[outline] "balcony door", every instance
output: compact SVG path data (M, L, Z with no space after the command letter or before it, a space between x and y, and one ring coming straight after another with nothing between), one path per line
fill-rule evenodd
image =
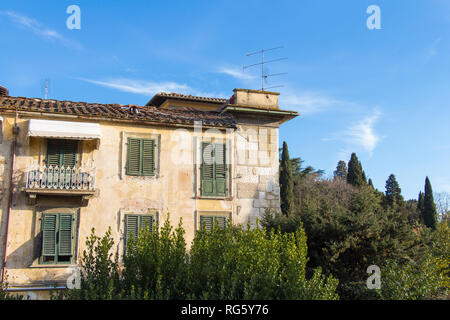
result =
M75 167L77 163L78 153L78 141L76 140L52 139L48 139L47 146L47 155L46 162L47 166L57 166L61 168L61 166L68 167Z

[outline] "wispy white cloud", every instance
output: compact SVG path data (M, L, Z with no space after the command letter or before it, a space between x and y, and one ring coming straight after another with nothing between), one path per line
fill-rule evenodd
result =
M138 80L133 79L121 78L102 80L97 80L82 78L75 78L75 79L94 84L114 89L125 92L146 95L152 95L159 92L175 92L185 94L193 91L189 86L185 84L181 84L174 82L157 82Z
M373 152L381 138L381 137L376 134L374 130L374 126L376 122L379 118L381 114L380 110L375 109L372 115L368 116L357 122L351 125L349 129L345 132L346 140L355 145L361 147L371 155L373 154Z
M427 50L426 57L428 59L429 59L438 54L438 49L437 49L439 42L440 44L441 39L439 36L438 38L434 40L428 48Z
M218 73L226 74L231 76L240 80L252 80L256 77L245 73L239 69L237 68L229 68L223 67L218 70Z
M161 92L174 92L182 94L188 94L198 96L225 98L228 96L222 93L208 92L195 89L186 84L182 84L175 82L159 82L140 80L125 78L117 78L101 80L90 79L78 77L72 78L78 80L121 91L149 96Z
M358 150L362 150L366 152L371 156L372 156L375 149L382 138L383 138L376 133L374 128L375 124L381 115L381 112L376 108L371 115L367 116L360 120L352 123L349 128L343 131L326 138L320 139L323 141L342 141L347 144L346 148L341 150L339 155L342 159L347 158L350 153Z
M39 22L34 19L28 17L24 15L11 11L0 11L0 15L6 16L14 23L27 29L31 31L37 35L47 40L53 41L57 41L66 46L71 48L80 49L83 47L77 42L66 38L56 31L45 27Z
M305 93L286 93L280 96L280 104L284 108L297 111L303 115L309 115L315 113L326 111L330 109L334 106L338 104L342 104L342 102L330 97L316 93L307 92Z

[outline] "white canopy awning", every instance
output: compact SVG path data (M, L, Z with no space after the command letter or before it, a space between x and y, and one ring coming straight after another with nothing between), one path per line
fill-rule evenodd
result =
M30 119L27 137L38 137L53 138L77 140L86 140L101 139L101 134L100 127L98 123L75 122L50 120Z

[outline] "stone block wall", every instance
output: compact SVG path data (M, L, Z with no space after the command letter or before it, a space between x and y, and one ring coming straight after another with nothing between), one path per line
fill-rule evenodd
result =
M280 194L278 180L279 175L278 136L278 128L265 124L241 124L235 133L236 155L235 172L234 176L235 190L235 202L236 208L235 223L247 224L248 221L254 227L258 218L260 221L267 208L280 211Z

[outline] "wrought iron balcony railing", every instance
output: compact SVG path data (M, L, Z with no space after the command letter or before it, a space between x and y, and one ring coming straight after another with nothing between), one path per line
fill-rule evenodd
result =
M26 189L43 190L72 190L91 191L95 189L95 168L82 167L60 166L62 167L54 166L50 166L28 165L26 171Z

